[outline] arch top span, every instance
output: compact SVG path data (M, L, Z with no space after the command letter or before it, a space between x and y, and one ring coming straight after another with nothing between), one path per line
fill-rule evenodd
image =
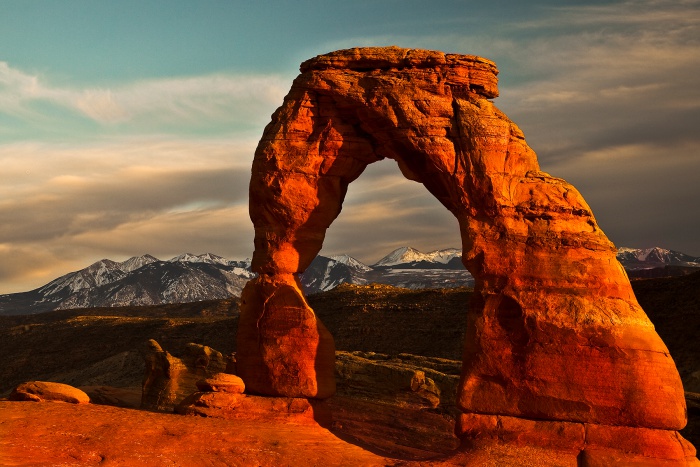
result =
M496 64L474 56L393 47L350 49L319 56L303 63L291 89L265 129L255 154L250 185L250 214L256 230L253 268L260 276L248 284L243 292L238 341L238 368L249 389L263 394L327 398L334 392L333 339L305 302L296 274L303 272L321 249L326 230L340 212L349 183L359 177L367 165L383 158L394 158L405 177L422 183L458 220L463 247L463 261L476 279L475 299L471 305L458 402L463 412L551 420L633 426L677 430L685 424L685 404L679 376L666 348L633 295L626 273L617 261L615 248L599 227L589 207L573 185L540 171L535 152L528 146L521 130L490 101L498 95Z
M458 218L499 211L498 205L513 204L520 188L519 179L540 174L536 154L528 147L519 128L487 99L497 95L497 70L493 62L474 56L389 47L349 49L320 56L305 62L282 106L273 115L256 150L250 192L251 206L266 206L262 209L250 209L256 232L256 246L252 266L259 273L301 273L320 250L325 230L339 213L348 185L359 176L368 164L384 158L394 159L405 176L421 183ZM588 207L580 200L575 209L591 217ZM293 231L294 239L285 238Z
M441 79L445 84L459 88L466 89L481 95L486 98L498 98L498 69L493 61L475 55L449 54L438 51L415 49L406 49L393 46L391 47L380 47L358 48L337 51L315 57L304 62L299 66L302 74L309 72L335 69L348 71L381 73L409 69L417 70L424 69L430 69L437 79Z

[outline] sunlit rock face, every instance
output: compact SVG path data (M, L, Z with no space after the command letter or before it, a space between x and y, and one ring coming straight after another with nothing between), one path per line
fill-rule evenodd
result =
M534 419L674 430L684 427L686 415L682 384L671 356L633 295L629 280L616 258L616 249L599 227L589 207L573 186L540 170L535 152L528 146L520 129L490 102L498 95L496 64L475 56L390 47L342 50L305 61L282 105L273 115L256 150L250 185L250 214L256 230L252 269L260 275L244 289L238 340L238 370L249 390L263 394L327 398L334 391L332 338L307 305L297 279L321 249L326 230L339 213L349 184L361 175L367 165L386 157L395 160L404 176L422 184L459 220L464 263L476 279L475 299L471 305L458 404L465 413L491 414Z

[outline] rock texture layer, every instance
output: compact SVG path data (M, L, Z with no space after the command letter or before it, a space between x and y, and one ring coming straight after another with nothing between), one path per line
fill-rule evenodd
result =
M238 371L250 391L273 395L325 398L333 393L333 340L302 297L297 276L306 269L321 248L326 230L339 213L348 187L369 164L384 158L394 159L405 177L423 184L458 220L463 246L463 261L476 280L457 402L463 412L674 431L685 426L686 416L682 385L672 358L635 298L626 274L616 258L616 249L600 229L588 205L573 186L540 170L534 151L527 144L521 131L490 100L498 95L495 63L473 56L391 47L342 50L305 61L281 107L274 113L256 150L250 185L250 213L256 230L252 269L260 275L243 292L238 339Z

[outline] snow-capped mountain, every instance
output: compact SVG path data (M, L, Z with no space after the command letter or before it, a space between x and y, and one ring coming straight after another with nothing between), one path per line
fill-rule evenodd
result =
M451 248L424 253L410 247L402 247L393 251L372 265L368 266L346 255L330 257L319 256L301 276L302 285L306 293L315 293L332 289L344 282L356 284L378 283L415 289L426 288L447 288L474 285L474 279L461 262L461 249ZM675 251L655 247L646 249L619 248L617 257L631 277L657 277L682 274L694 271L700 267L700 259Z
M119 264L120 269L125 272L131 272L141 267L151 263L159 261L158 259L150 255L146 254L147 255L137 256L133 257Z
M434 267L441 268L445 265L456 266L457 261L461 266L461 250L454 248L443 249L430 252L431 253L423 253L411 247L402 247L393 251L372 265L375 268L389 267L393 268L400 267L406 268L427 267Z
M645 269L669 265L693 267L700 267L700 257L695 257L676 251L655 247L643 249L636 249L623 247L618 249L617 258L627 270L641 269Z
M318 255L304 273L299 276L304 290L307 294L330 290L343 283L358 284L367 284L365 276L367 272L372 271L372 268L347 255L342 255L327 257Z
M684 275L696 271L700 266L700 257L695 257L676 251L655 247L643 249L638 249L623 247L618 249L617 258L627 271L629 276L633 278L645 278Z
M250 260L233 261L211 254L196 255L184 254L164 262L150 255L137 256L120 263L105 259L97 262L83 269L65 275L35 290L22 293L0 295L0 315L36 313L59 309L91 307L130 306L199 301L240 296L243 285L255 275L250 271Z
M169 260L169 262L178 262L199 263L218 264L225 265L229 265L230 261L220 256L209 253L198 255L194 255L190 253L184 253Z
M453 248L424 253L409 247L402 247L390 253L370 267L347 255L331 256L332 257L317 256L309 267L300 277L302 286L307 294L330 290L343 283L359 284L378 283L414 289L427 288L449 288L474 285L474 279L461 263L461 251Z
M449 248L442 250L436 250L429 253L422 253L414 248L406 246L398 248L387 255L372 265L374 267L394 267L402 265L407 265L421 263L427 263L446 264L455 258L462 258L462 251L455 248Z
M344 264L350 268L364 271L368 271L372 269L372 268L359 261L352 257L348 255L336 255L328 257L331 260L340 263Z

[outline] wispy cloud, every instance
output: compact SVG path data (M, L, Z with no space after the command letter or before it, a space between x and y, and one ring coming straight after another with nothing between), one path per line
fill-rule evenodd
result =
M275 75L249 75L217 74L201 76L147 80L109 88L72 88L52 85L47 79L24 72L5 62L0 62L0 112L17 115L24 118L36 114L32 105L38 102L46 102L66 108L103 125L109 125L147 120L151 123L184 123L189 124L203 120L236 120L257 122L268 117L272 110L279 105L289 86L289 81Z
M0 278L5 292L16 287L20 290L45 283L57 276L60 268L108 257L123 259L136 254L149 253L166 257L191 250L210 251L235 257L250 256L252 248L252 228L247 212L248 181L255 141L237 140L210 140L138 139L134 138L100 144L62 145L39 143L19 143L0 146L0 164L5 168L0 175L0 238ZM39 257L56 268L47 271L26 269L21 263Z
M396 248L408 245L426 251L442 248L459 246L461 244L457 222L453 215L432 196L421 184L404 179L394 161L385 160L370 165L365 171L362 176L350 185L342 211L337 220L331 225L326 236L322 253L328 255L346 253L368 263L373 263L389 252Z

